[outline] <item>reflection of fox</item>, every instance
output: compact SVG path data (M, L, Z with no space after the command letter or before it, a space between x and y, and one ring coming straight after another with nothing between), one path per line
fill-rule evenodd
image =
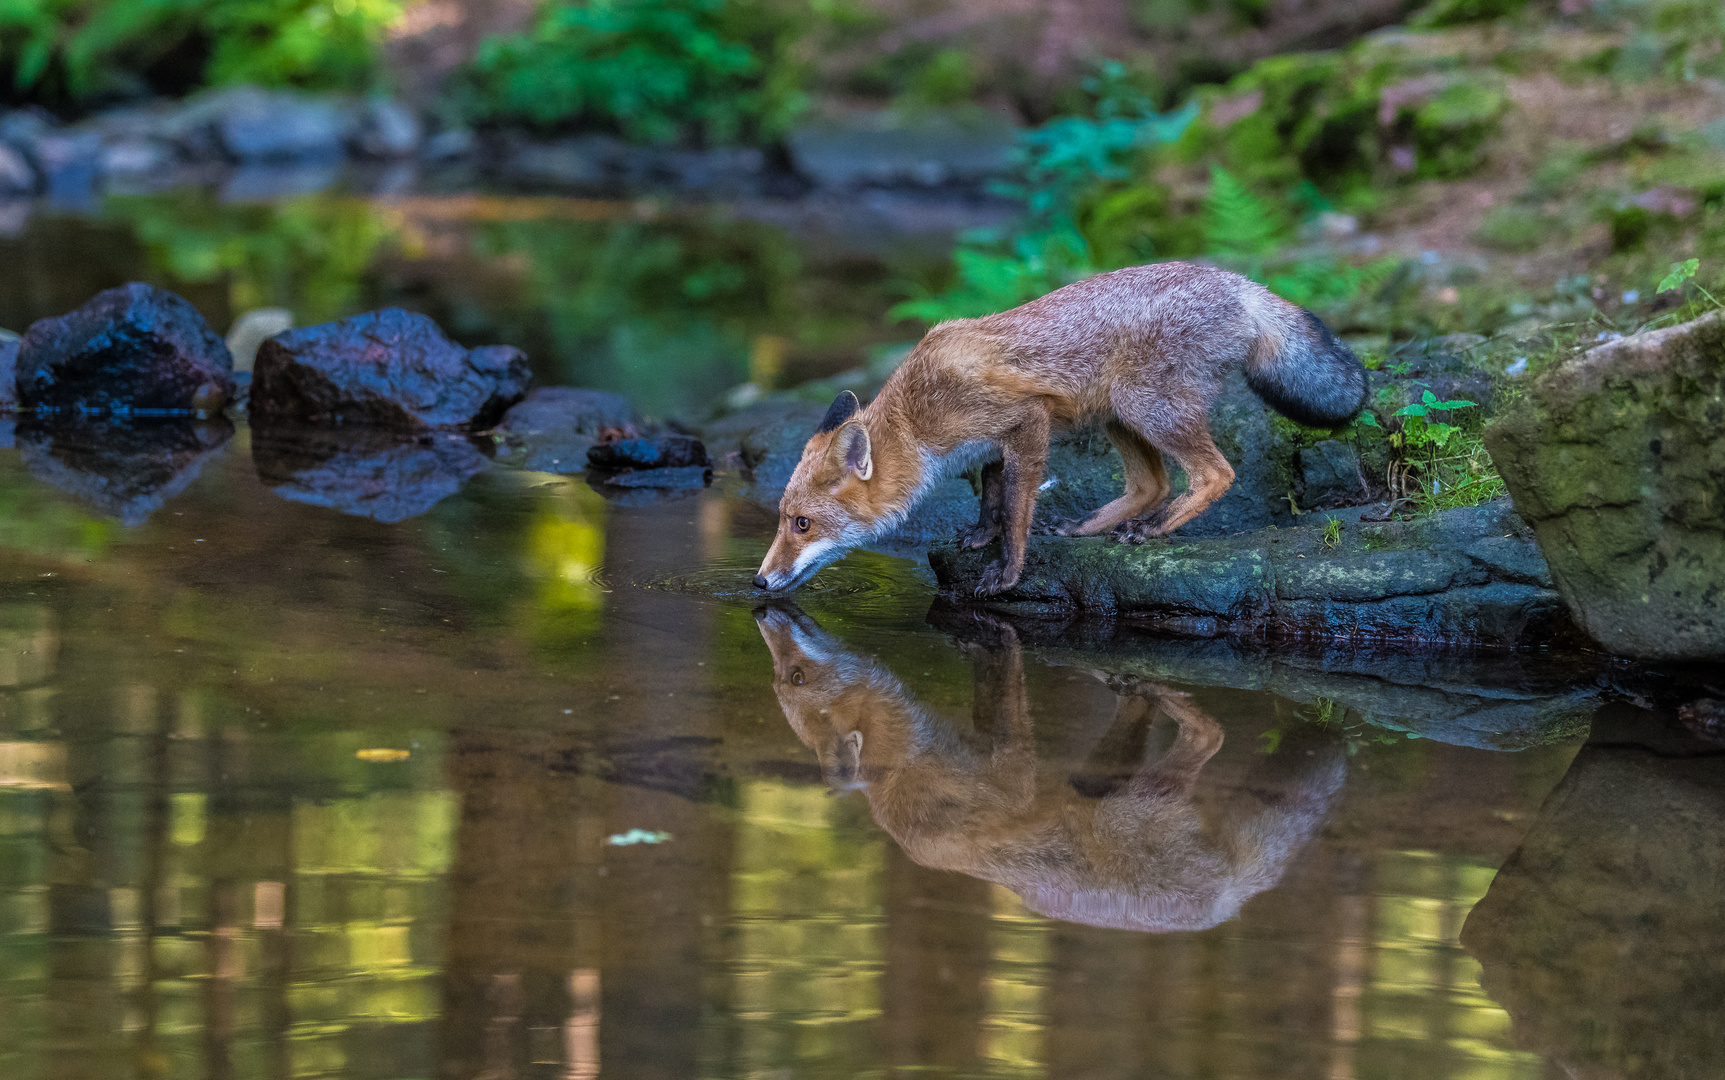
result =
M1043 482L1051 431L1079 423L1100 422L1123 460L1125 492L1068 531L1084 536L1110 530L1131 543L1166 534L1198 515L1228 489L1236 473L1211 439L1208 416L1228 370L1242 368L1247 384L1274 409L1303 424L1331 428L1356 415L1366 398L1366 374L1357 357L1313 315L1233 272L1176 262L1115 270L1069 285L1015 309L978 319L953 320L931 328L865 409L849 391L841 394L808 444L779 504L779 529L754 581L765 590L793 589L851 549L901 522L941 476L967 464L998 457L983 469L981 515L963 541L974 548L1001 538L1001 558L985 570L975 591L982 596L1011 588L1020 577L1037 494ZM1163 506L1171 491L1162 456L1169 455L1186 471L1191 488Z
M849 653L800 611L766 607L756 619L773 657L775 687L786 717L802 741L816 752L829 786L865 789L875 819L917 863L1004 884L1039 914L1093 925L1138 930L1197 930L1235 917L1246 900L1277 883L1291 857L1313 833L1341 788L1343 761L1334 748L1299 758L1293 779L1268 783L1254 812L1228 818L1216 829L1206 829L1192 797L1200 770L1223 743L1223 729L1182 694L1143 682L1111 681L1120 701L1113 728L1103 742L1133 742L1159 714L1179 727L1172 746L1152 761L1135 761L1118 777L1088 770L1069 776L1039 767L1027 708L1021 650L1012 628L1001 623L1002 648L978 655L977 718L993 725L991 749L975 750L950 726L925 714L894 677L872 661Z

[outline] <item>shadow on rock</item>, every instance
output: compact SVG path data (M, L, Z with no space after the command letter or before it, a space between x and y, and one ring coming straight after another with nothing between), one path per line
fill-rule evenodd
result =
M927 867L955 871L1008 887L1039 914L1088 925L1145 931L1196 931L1233 919L1247 900L1276 885L1297 853L1311 840L1341 791L1346 766L1339 740L1314 725L1303 725L1254 768L1240 799L1201 813L1200 773L1224 743L1224 729L1186 694L1148 680L1108 677L1118 704L1109 728L1077 769L1039 755L1017 633L1005 622L978 623L990 640L971 649L976 672L972 731L940 721L910 696L896 678L871 659L853 654L793 605L758 608L755 619L772 655L774 689L791 728L815 754L829 788L864 790L873 816L913 861Z
M470 477L490 467L490 461L466 436L450 433L428 433L416 436L365 429L254 428L252 457L260 479L283 498L391 524L424 514L443 499L458 492Z
M962 641L975 640L981 624L1007 617L1041 659L1058 664L1177 684L1268 691L1305 706L1330 707L1339 717L1450 744L1497 750L1517 750L1578 737L1601 702L1606 672L1603 663L1584 654L1300 642L1279 642L1275 647L1224 638L1165 637L1110 618L1050 619L980 613L973 607L940 601L929 611L928 622Z
M195 480L207 460L227 443L234 429L225 419L198 421L181 417L120 421L81 417L26 418L17 425L16 442L22 462L34 477L71 494L98 511L132 528L142 523Z
M1622 704L1607 709L1523 841L1467 919L1460 941L1483 964L1482 986L1511 1013L1519 1043L1556 1059L1566 1076L1608 1078L1699 1078L1725 1075L1725 1029L1719 1004L1725 1000L1725 752L1714 742L1698 740L1660 715Z

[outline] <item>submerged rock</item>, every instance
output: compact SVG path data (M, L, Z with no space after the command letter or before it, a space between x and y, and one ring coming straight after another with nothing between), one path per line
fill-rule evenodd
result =
M981 602L991 608L1050 614L1082 612L1131 616L1140 623L1187 636L1526 645L1564 640L1569 623L1532 536L1502 500L1478 507L1452 510L1407 522L1363 523L1356 511L1333 547L1324 542L1322 524L1215 538L1169 538L1135 547L1099 539L1032 538L1021 580L1011 591ZM973 551L948 544L933 548L928 558L946 595L970 597L985 566L997 558L997 545Z
M663 434L654 436L625 438L598 444L589 450L587 456L591 467L604 472L619 472L629 470L656 470L694 467L709 468L711 463L704 445L699 439L679 434Z
M1725 474L1725 315L1717 312L1685 325L1633 336L1591 350L1542 375L1486 432L1486 442L1521 515L1533 525L1557 586L1583 630L1613 653L1648 659L1695 660L1725 657L1725 503L1719 481Z
M1719 769L1718 746L1688 738L1664 717L1616 704L1601 712L1592 735L1463 926L1460 943L1482 963L1481 985L1513 1019L1517 1043L1551 1059L1556 1074L1578 1077L1664 1078L1725 1076L1725 1039L1721 1039L1719 1002L1725 1001L1725 770Z
M201 421L180 417L121 420L85 416L72 418L29 418L19 425L16 438L22 462L33 476L74 496L91 507L129 527L140 525L196 479L204 465L233 435L233 426L224 419Z
M619 394L562 387L540 387L530 392L525 399L510 408L496 428L500 456L529 470L566 474L583 472L587 466L587 453L606 429L634 433L641 423L628 399Z
M659 489L665 492L698 490L711 483L713 472L706 449L700 440L680 434L667 433L644 437L624 438L600 443L588 450L592 486L603 495L617 502L616 489Z
M283 428L255 429L252 442L253 462L261 480L283 498L391 524L424 514L443 499L458 492L472 476L490 467L490 461L464 436L444 432L410 436L374 430Z
M215 413L231 400L234 390L231 356L225 344L193 306L179 296L147 284L133 283L103 291L72 313L35 322L23 336L17 358L17 396L21 406L41 411L67 410L116 414Z
M531 372L526 355L511 346L489 346L469 350L449 340L429 317L393 308L278 334L259 345L249 406L255 422L297 421L351 424L406 430L477 428L492 424L525 395Z

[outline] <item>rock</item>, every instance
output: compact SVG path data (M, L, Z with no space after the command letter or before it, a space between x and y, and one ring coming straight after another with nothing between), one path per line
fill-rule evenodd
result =
M0 413L12 411L18 407L16 388L16 375L17 359L20 346L19 339L14 337L0 336Z
M356 149L367 156L386 159L409 157L416 153L423 139L423 128L418 117L413 111L388 98L376 98L369 101L361 111L358 130L354 140Z
M939 115L909 124L885 113L834 119L802 127L789 134L786 144L796 171L820 186L830 188L873 186L931 187L952 184L970 185L1011 173L1015 166L1016 129L1008 122L990 117L970 124Z
M262 342L255 365L250 408L254 423L302 421L357 424L407 430L487 427L524 396L531 373L526 356L511 346L489 346L468 350L449 340L434 321L424 315L391 308L321 325L286 331Z
M609 179L611 163L623 153L623 143L605 136L586 136L545 143L523 143L514 147L505 161L504 170L510 177L527 182L578 187L592 187L602 185Z
M0 142L0 196L25 196L35 193L38 183L35 171L26 157L16 149L4 142Z
M258 348L265 339L293 328L293 315L287 308L254 308L243 313L234 321L226 339L236 372L251 372Z
M334 186L343 176L343 164L337 160L293 163L268 163L242 164L226 176L221 185L221 200L225 203L261 203L320 193Z
M1548 1060L1549 1075L1608 1078L1712 1077L1725 1075L1725 1040L1720 1039L1720 1002L1725 999L1725 778L1715 745L1686 737L1668 718L1621 704L1602 709L1592 732L1521 842L1466 920L1459 940L1481 962L1481 986L1511 1015L1516 1044Z
M595 477L595 483L604 486L630 488L696 489L711 483L712 468L696 465L683 466L671 466L601 474Z
M64 206L84 206L93 202L95 195L95 185L101 170L102 142L99 134L91 131L58 131L37 138L34 145L35 158L44 178L46 191L51 202Z
M652 470L689 467L710 468L711 463L704 445L700 440L689 436L669 433L647 437L625 438L598 444L589 450L587 455L590 466L602 472L618 472L632 470Z
M233 396L232 360L226 346L195 308L179 296L147 284L133 283L103 291L73 313L35 322L24 335L17 360L17 389L20 405L33 409L115 413L219 411Z
M1169 538L1139 546L1115 544L1102 539L1032 538L1021 580L1011 591L983 602L991 609L1032 613L1088 613L1131 616L1140 623L1187 636L1365 641L1396 641L1478 645L1533 645L1566 641L1568 625L1560 598L1550 587L1533 540L1505 502L1453 510L1412 521L1345 525L1334 549L1323 543L1323 525L1259 531L1218 538ZM931 549L929 559L945 595L969 598L984 567L998 557L998 545L975 551L944 544Z
M253 460L260 479L283 498L389 524L425 514L441 500L459 491L470 477L490 467L490 461L462 435L438 432L412 436L378 430L275 428L254 431Z
M1520 514L1534 528L1556 584L1578 623L1595 641L1616 654L1649 659L1704 660L1725 657L1725 503L1718 479L1725 474L1725 314L1716 312L1690 323L1630 337L1595 348L1545 373L1485 431L1486 443Z
M106 143L101 148L99 159L100 172L105 176L141 176L161 172L176 164L177 157L172 146L159 140L144 138L128 138Z
M534 388L524 400L511 407L495 430L500 456L529 470L567 474L582 472L587 468L587 452L606 428L635 433L641 423L627 398L618 394L561 387Z
M1603 695L1591 676L1606 665L1576 655L1530 650L1416 650L1393 644L1260 643L1222 638L1182 638L1148 634L1125 620L1066 619L1008 616L1025 644L1048 663L1178 685L1218 687L1272 693L1303 706L1331 706L1338 727L1357 719L1374 727L1447 743L1508 752L1574 738L1585 730ZM962 639L973 640L980 634L973 607L938 600L928 616L931 624Z
M226 96L214 127L224 152L241 163L334 160L344 156L346 144L356 125L353 113L331 100L284 91L266 91L256 88L242 88Z
M460 158L473 153L478 147L477 139L472 130L458 128L442 131L425 141L423 155L427 160L438 161Z
M131 528L141 524L196 479L205 463L230 440L234 428L224 419L200 421L180 417L119 420L85 416L29 418L20 424L16 437L21 460L31 474Z
M1298 457L1303 487L1301 505L1308 510L1355 505L1370 500L1372 493L1364 477L1358 454L1353 448L1333 440L1325 440L1299 450Z

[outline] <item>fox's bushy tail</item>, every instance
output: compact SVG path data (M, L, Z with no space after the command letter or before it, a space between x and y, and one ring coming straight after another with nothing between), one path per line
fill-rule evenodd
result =
M1259 326L1259 337L1246 360L1244 372L1249 387L1273 409L1297 423L1311 427L1332 428L1347 422L1362 410L1367 396L1367 375L1359 358L1313 313L1267 293L1248 306Z

